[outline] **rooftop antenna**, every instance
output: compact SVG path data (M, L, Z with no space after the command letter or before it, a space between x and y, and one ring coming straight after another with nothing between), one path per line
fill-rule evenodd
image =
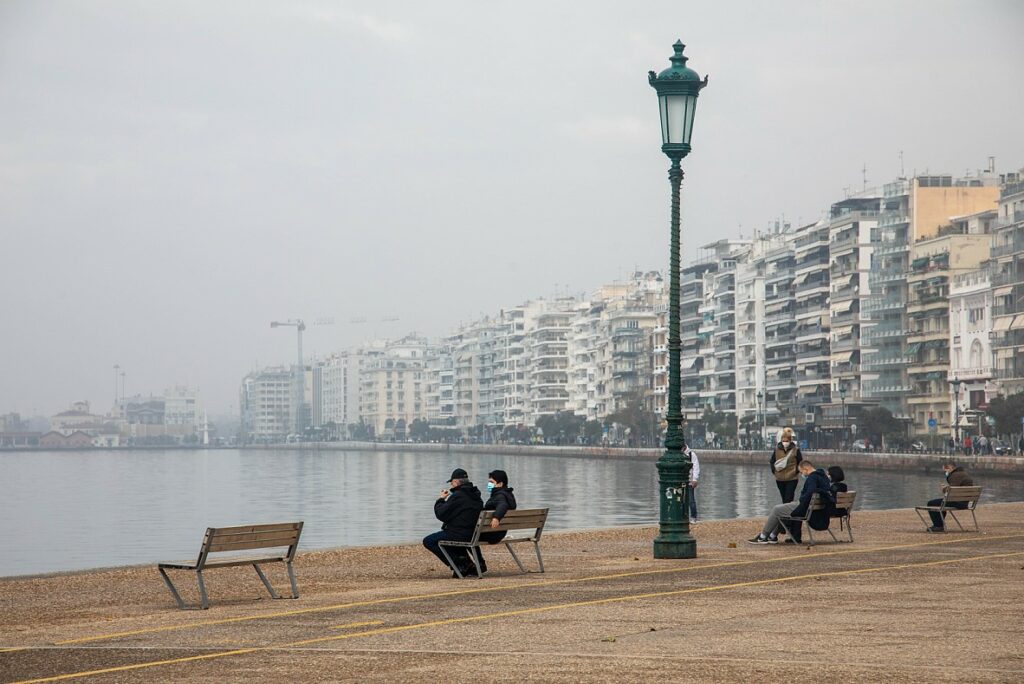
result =
M988 156L988 172L995 174L995 156Z
M867 180L866 171L867 173L866 163L864 163L862 167L862 190L866 190L867 184Z
M903 150L899 150L900 172L900 178L905 178L904 157Z

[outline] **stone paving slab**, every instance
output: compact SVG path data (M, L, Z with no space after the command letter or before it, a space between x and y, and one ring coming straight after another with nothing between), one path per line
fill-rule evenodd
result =
M17 649L0 652L0 681L260 681L285 678L301 681L408 681L429 676L483 681L780 681L836 675L852 681L1020 682L1024 673L1024 503L979 507L980 533L927 534L911 510L855 512L855 544L753 546L744 542L759 529L760 520L706 521L694 526L700 557L684 561L655 561L651 556L652 528L631 528L546 535L542 544L548 573L521 576L502 548L487 550L492 573L483 579L453 580L421 547L405 546L303 553L296 564L303 598L295 601L265 599L255 573L236 569L209 572L210 611L177 611L152 566L0 581L0 648Z

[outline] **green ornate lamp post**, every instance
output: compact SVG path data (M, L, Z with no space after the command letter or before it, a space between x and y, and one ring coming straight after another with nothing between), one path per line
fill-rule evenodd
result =
M680 229L680 188L683 175L680 162L689 152L696 103L700 90L708 84L707 76L702 80L695 71L686 67L687 57L683 56L684 45L677 40L669 68L659 73L649 72L649 83L657 91L662 133L662 151L670 158L671 212L669 333L669 378L666 423L665 451L657 463L659 475L660 529L653 546L654 558L696 558L696 540L690 535L687 503L686 499L691 463L681 450L683 445L681 404L680 284L681 252Z

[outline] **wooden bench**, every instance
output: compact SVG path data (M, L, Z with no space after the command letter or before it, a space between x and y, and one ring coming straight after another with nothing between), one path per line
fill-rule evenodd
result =
M459 578L464 576L445 548L446 547L457 547L469 549L468 556L476 569L477 577L482 577L482 572L475 550L490 543L485 540L481 540L481 536L490 533L506 531L531 530L531 535L507 537L494 544L504 544L523 574L529 572L520 560L511 544L523 542L532 542L538 561L540 574L544 572L544 565L539 547L539 543L549 510L550 509L519 509L507 511L497 527L490 526L494 511L481 511L471 539L465 542L445 540L439 541L439 546L448 563Z
M802 529L806 530L809 547L818 543L814 540L813 531L809 523L811 514L816 511L826 510L832 508L825 502L821 501L818 494L814 494L808 507L803 516L780 516L780 522L798 522L802 524ZM853 542L852 527L850 523L850 514L856 499L856 491L837 493L835 509L845 509L845 514L839 517L841 528L846 530L849 544ZM825 530L832 538L835 543L840 542L830 527Z
M975 525L975 532L980 531L976 517L975 512L982 490L981 486L948 486L941 502L938 506L917 506L915 510L927 529L931 530L933 521L922 512L937 512L941 516L948 512L959 527L961 531L967 531L956 516L956 512L970 511ZM949 504L963 504L955 506Z
M285 598L298 599L297 583L292 565L303 526L303 522L284 523L212 528L206 530L197 561L160 562L157 568L181 610L188 608L166 572L169 569L194 571L197 578L201 609L209 608L203 573L206 569L247 565L251 564L273 599L281 598L275 591L260 566L267 563L281 562L285 563L291 586L291 596ZM227 552L251 551L259 549L287 549L282 553L271 553L246 556L210 556Z

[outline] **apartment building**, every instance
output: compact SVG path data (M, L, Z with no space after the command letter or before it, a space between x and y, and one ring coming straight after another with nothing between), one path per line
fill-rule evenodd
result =
M785 237L765 255L765 394L763 408L763 416L770 433L780 426L792 424L794 410L797 405L796 396L796 329L795 256L792 231L789 224L784 224L779 234Z
M796 401L790 412L790 424L805 431L813 427L817 407L830 401L831 395L830 363L831 359L830 335L832 315L830 304L830 227L826 220L800 227L795 233L792 240L794 260L793 275L794 309L794 328ZM844 324L851 319L850 305L840 305L837 315Z
M910 271L907 277L908 291L907 319L908 327L906 354L908 378L913 389L906 401L911 414L913 433L920 436L939 433L949 435L953 425L950 413L950 388L949 381L951 348L950 311L950 280L954 274L977 269L981 262L988 259L991 247L991 228L997 213L992 209L956 219L949 225L940 227L934 235L923 237L915 241L910 250Z
M689 421L701 419L705 408L701 395L709 384L707 376L702 374L704 363L703 353L709 345L704 344L711 338L711 326L704 319L705 291L711 282L705 280L707 275L717 270L718 264L711 261L701 261L681 269L680 279L680 315L681 365L681 402L684 419Z
M948 413L953 427L948 435L957 436L956 420L959 415L961 435L969 428L968 417L971 411L979 410L996 392L995 371L992 349L993 311L993 294L990 268L985 264L976 270L952 274L949 283L949 367L947 378L952 390L947 398L949 405ZM959 393L955 389L959 384Z
M429 357L434 352L427 340L413 334L397 341L364 350L365 358L362 365L359 381L359 395L360 419L369 426L377 437L404 439L408 426L416 419L426 417L427 370Z
M1008 395L1024 392L1024 169L1002 176L999 192L998 212L991 252L991 282L993 289L993 349L996 380L1001 394Z
M664 419L667 413L668 385L668 306L667 301L656 306L654 310L655 318L655 323L650 332L649 336L650 364L652 371L651 394L651 401L650 410Z
M911 271L911 247L919 241L936 236L940 227L947 225L952 217L970 215L993 208L999 195L996 178L989 173L982 173L975 177L955 178L949 175L922 175L884 185L878 227L873 237L873 265L869 283L871 288L869 325L862 325L862 353L865 358L862 388L864 397L879 402L897 416L910 422L916 419L907 400L915 390L908 373L907 337L911 330L907 309L910 299L907 273ZM927 351L939 352L936 347Z
M576 299L560 299L552 302L552 307L539 313L536 318L536 326L527 332L524 342L527 349L526 362L526 375L528 379L528 395L525 412L529 417L528 423L534 426L539 418L569 409L569 362L568 347Z
M366 355L362 349L357 348L336 353L313 364L311 381L312 393L310 400L314 427L331 426L335 434L340 435L345 434L348 425L358 423L359 417L359 385L361 368Z
M240 391L240 407L242 431L248 441L264 442L281 441L290 433L293 424L294 384L294 376L291 369L278 366L252 372L243 378Z

